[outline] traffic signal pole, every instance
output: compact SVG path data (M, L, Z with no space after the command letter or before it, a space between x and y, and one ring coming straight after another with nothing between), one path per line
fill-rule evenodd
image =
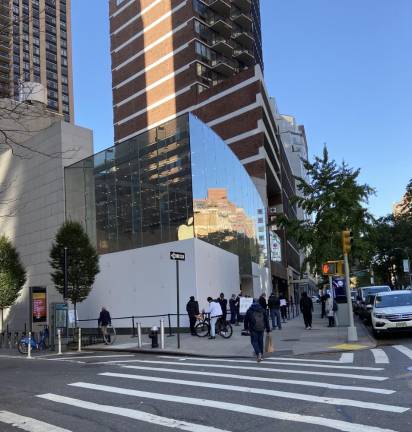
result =
M350 288L350 283L348 255L347 253L344 253L344 259L346 290L347 301L348 307L349 319L348 336L347 338L348 342L354 342L358 341L357 330L354 324L354 319L353 312L351 295Z

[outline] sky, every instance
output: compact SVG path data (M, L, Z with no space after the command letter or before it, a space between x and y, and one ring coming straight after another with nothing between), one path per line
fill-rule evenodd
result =
M326 142L331 157L340 163L344 160L352 167L361 169L360 181L368 184L376 189L376 195L370 198L370 210L377 217L391 212L393 204L402 197L408 180L412 178L412 135L410 131L412 124L412 0L261 0L262 30L266 85L271 96L275 96L280 113L294 115L298 122L305 126L310 156L320 155ZM76 124L93 129L95 152L113 145L111 76L108 7L108 0L72 0L73 65Z

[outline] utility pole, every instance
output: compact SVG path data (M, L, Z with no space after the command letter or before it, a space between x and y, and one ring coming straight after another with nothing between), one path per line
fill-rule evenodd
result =
M351 297L350 286L350 271L349 267L348 254L351 249L353 241L353 236L352 232L348 230L344 230L342 233L342 242L344 259L346 290L347 301L349 318L348 337L347 338L348 342L354 342L358 341L357 331L354 322L352 303Z

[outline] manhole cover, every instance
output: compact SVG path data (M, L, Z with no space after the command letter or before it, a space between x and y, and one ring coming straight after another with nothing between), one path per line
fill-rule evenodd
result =
M301 339L284 339L281 341L298 341Z

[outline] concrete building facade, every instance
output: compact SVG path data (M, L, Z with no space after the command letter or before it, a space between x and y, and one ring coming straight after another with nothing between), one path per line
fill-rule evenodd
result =
M192 112L216 132L232 150L245 167L257 187L266 206L266 218L280 209L290 217L296 217L296 211L289 199L295 192L295 184L278 128L276 108L264 85L259 0L110 0L110 19L115 142L123 142L146 130L187 112ZM278 237L282 244L282 253L272 262L271 269L275 286L286 292L288 286L288 268L292 269L293 277L299 277L299 253L284 231L279 229Z
M30 82L41 83L46 90L46 100L48 108L63 115L66 122L74 122L72 70L71 17L70 12L71 0L0 0L0 97L7 97L18 99L24 82Z
M56 233L65 219L64 167L92 153L92 131L62 121L60 115L45 115L40 107L19 103L13 100L2 99L0 103L2 109L15 106L17 111L25 110L17 116L14 129L22 129L11 137L12 141L8 149L3 148L0 154L0 231L13 243L20 255L21 260L27 272L27 280L19 298L13 307L4 311L4 324L14 331L21 331L32 328L38 330L31 320L30 312L31 308L30 300L33 287L45 289L48 305L54 302L61 302L62 298L55 289L50 276L49 252ZM0 130L10 129L13 119L8 117L7 122L0 118ZM35 127L29 121L23 129L21 123L22 118L31 119ZM51 324L48 320L42 324Z

